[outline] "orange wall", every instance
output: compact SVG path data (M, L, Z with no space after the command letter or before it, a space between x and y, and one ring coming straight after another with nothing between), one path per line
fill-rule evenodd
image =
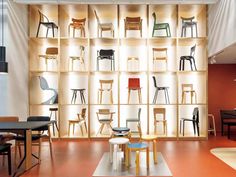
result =
M212 65L208 65L208 101L209 105L208 106L208 110L209 114L214 114L216 123L216 127L217 131L221 131L220 112L219 114L220 109L232 109L236 108L236 81L234 81L236 78L236 64L214 64Z

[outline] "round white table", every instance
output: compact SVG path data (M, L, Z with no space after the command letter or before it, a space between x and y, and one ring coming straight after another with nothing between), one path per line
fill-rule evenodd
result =
M117 162L118 158L117 160L118 145L127 145L129 141L129 140L130 139L126 138L120 137L122 138L113 138L109 139L110 149L110 156L109 154L110 163L113 163L113 169L116 170L117 170ZM113 161L113 157L114 155L114 159Z

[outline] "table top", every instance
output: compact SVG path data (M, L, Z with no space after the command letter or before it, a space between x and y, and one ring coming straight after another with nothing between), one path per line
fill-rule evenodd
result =
M51 121L35 121L25 122L27 121L23 122L23 121L21 122L6 122L0 123L0 130L27 130L36 129L47 125L51 123Z
M123 132L127 132L130 131L130 128L126 127L113 127L112 130L116 132L121 132L119 133Z

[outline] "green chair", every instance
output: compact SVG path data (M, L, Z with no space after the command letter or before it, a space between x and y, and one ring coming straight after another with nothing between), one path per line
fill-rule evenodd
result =
M157 20L155 12L154 11L152 15L154 19L154 24L153 28L152 37L171 37L171 33L169 23L157 23ZM155 31L158 30L156 31L161 30L166 30L166 36L155 36Z

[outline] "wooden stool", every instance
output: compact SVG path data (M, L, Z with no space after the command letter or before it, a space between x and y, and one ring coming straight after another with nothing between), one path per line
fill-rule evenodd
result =
M129 167L130 165L130 155L131 151L135 151L136 153L136 161L135 159L136 167L136 175L139 175L139 168L140 168L139 166L140 162L139 164L140 158L140 151L145 150L146 150L146 159L147 169L149 169L149 151L148 144L141 142L139 143L130 143L128 144L126 160L126 166Z
M129 139L127 138L123 138L123 137L121 138L113 138L109 139L110 149L110 156L109 154L110 163L113 163L113 169L116 170L117 170L117 159L118 145L121 145L126 147L122 149L124 149L124 157L126 152L127 152L126 148L127 150L127 145L129 141ZM113 158L113 154L114 156L114 161Z
M50 114L50 121L52 122L53 132L53 136L55 136L55 126L59 134L59 129L57 124L58 120L57 114L58 110L58 108L49 108ZM52 120L52 115L54 112L54 120Z
M81 93L80 94L81 102L82 104L86 104L86 103L84 95L84 91L87 89L78 89L74 88L76 89L70 89L74 92L73 93L71 101L71 105L72 104L74 100L74 104L75 104L77 97L77 92Z
M181 102L182 104L186 103L186 94L189 93L190 93L191 97L191 105L193 102L193 97L195 97L195 103L197 103L197 95L195 91L194 89L193 91L193 84L182 84L182 101Z

